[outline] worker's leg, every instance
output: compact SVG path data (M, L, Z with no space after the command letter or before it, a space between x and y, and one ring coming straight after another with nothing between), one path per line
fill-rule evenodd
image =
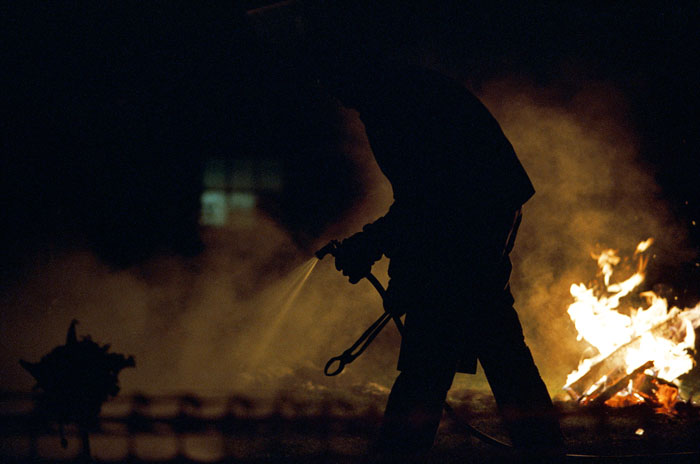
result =
M481 324L480 335L477 339L479 358L505 423L509 431L514 446L525 449L562 449L563 439L555 410L545 385L541 378L530 351L525 343L520 323L514 308L499 308L497 313Z
M454 377L454 367L448 368L408 369L401 372L395 381L389 397L375 451L382 454L397 456L420 456L429 451L433 443L442 415L445 398Z

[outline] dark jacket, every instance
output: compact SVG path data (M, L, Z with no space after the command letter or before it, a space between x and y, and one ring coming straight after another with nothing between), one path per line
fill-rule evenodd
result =
M404 338L399 366L410 364L412 345L422 345L416 340L440 336L452 345L459 345L464 337L464 326L478 324L478 317L488 317L488 309L477 303L468 304L476 298L488 301L502 300L509 306L513 301L507 286L511 267L508 255L513 242L517 210L534 194L534 189L512 147L494 118L475 96L457 82L430 70L411 68L384 75L365 84L366 98L357 106L378 165L392 184L395 199L388 214L364 228L366 235L391 260L389 293L395 303L405 308L408 337ZM471 371L473 356L461 356L467 365L462 371Z

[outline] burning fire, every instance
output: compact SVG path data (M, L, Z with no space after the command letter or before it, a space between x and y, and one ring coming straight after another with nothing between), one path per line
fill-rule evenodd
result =
M597 260L601 279L589 288L584 284L572 284L570 291L575 300L567 310L578 332L577 340L585 340L597 350L595 356L582 360L577 369L569 374L564 389L575 399L583 403L600 401L610 406L624 406L649 401L656 405L659 412L670 413L677 398L678 377L690 371L695 364L690 353L694 348L696 327L700 326L700 303L691 309L668 308L667 300L650 291L634 294L645 299L646 307L634 307L630 304L620 313L621 300L632 293L644 280L648 258L645 253L654 242L651 238L637 245L633 257L637 262L636 270L630 277L618 282L612 280L614 268L622 261L615 250L609 249L591 257Z

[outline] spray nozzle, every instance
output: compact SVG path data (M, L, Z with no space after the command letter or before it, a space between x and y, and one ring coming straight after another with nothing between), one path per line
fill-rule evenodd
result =
M316 258L320 260L324 258L328 254L335 256L336 253L340 244L337 240L331 240L329 243L317 251L315 253Z

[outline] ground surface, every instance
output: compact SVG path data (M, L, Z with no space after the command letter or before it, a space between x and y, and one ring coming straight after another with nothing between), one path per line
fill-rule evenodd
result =
M251 401L241 397L204 399L188 396L158 397L124 397L105 406L100 430L91 434L92 457L99 462L131 462L360 463L378 427L384 399L380 394L367 395L359 402L327 396L302 399L286 394L270 401ZM700 408L682 404L676 417L654 414L650 407L638 407L619 409L582 407L570 402L558 402L569 454L580 455L567 458L566 462L700 463ZM496 413L494 401L488 393L465 390L451 394L450 400L459 418L445 416L434 448L427 460L431 463L523 462L525 458L487 444L470 436L462 421L499 440L508 442ZM69 447L61 450L55 427L44 428L32 413L32 397L4 395L1 409L0 462L22 462L33 460L48 462L70 462L79 454L80 441L71 426L67 430Z

